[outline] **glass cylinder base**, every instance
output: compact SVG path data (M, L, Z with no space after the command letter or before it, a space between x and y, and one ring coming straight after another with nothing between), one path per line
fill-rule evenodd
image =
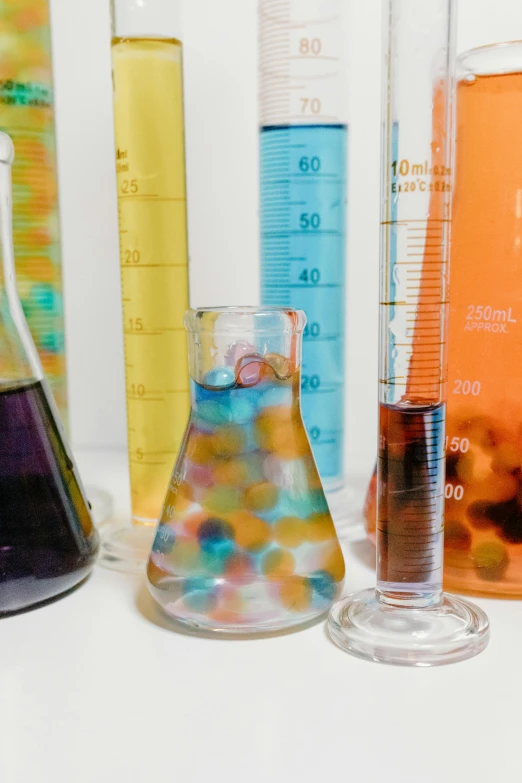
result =
M156 530L156 525L134 525L129 521L113 520L100 527L99 531L101 539L100 554L97 564L103 567L128 573L141 573L144 569L151 550Z
M485 613L472 603L445 593L440 605L427 608L395 607L380 602L374 589L368 589L344 598L336 602L330 611L328 624L330 635L335 643L344 650L358 657L377 662L407 666L432 666L457 662L475 656L487 646L489 639L489 621Z
M95 486L88 485L85 490L90 507L92 517L95 524L99 526L111 517L113 512L113 500L111 495L107 492Z
M324 484L324 488L329 508L339 539L346 542L353 542L365 539L366 535L364 520L359 510L356 501L356 494L353 488L346 481L334 485Z

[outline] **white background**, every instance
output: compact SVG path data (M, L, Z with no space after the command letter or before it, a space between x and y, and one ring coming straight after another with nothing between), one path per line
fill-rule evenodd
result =
M126 439L117 220L113 146L109 0L51 0L54 56L71 423L73 442L80 446L121 447ZM257 0L182 0L187 140L191 305L256 304L258 296ZM350 90L346 97L350 120L349 231L348 262L348 459L350 469L357 469L356 461L373 458L376 424L377 299L378 262L381 0L347 0L346 44L350 63ZM517 0L460 0L459 50L496 41L522 38L522 3Z
M66 599L0 624L0 780L4 783L143 783L149 781L252 783L339 780L361 783L512 783L520 781L520 716L522 627L519 602L479 600L491 618L492 638L488 650L468 663L431 670L391 669L350 658L327 642L323 625L280 638L232 643L174 635L140 581L97 568L86 585ZM72 424L76 444L116 447L125 444L125 426L115 182L113 166L108 0L52 0L54 36ZM185 0L185 47L192 303L256 302L258 287L256 44L256 0ZM353 9L348 45L352 59L349 279L349 454L353 471L366 456L372 464L375 437L376 314L378 258L380 0L361 0ZM522 36L521 0L461 0L461 48ZM128 513L128 485L125 455L81 452L81 466L89 480L112 491L120 518ZM374 554L367 542L346 547L348 590L372 585ZM508 6L513 17L502 16Z

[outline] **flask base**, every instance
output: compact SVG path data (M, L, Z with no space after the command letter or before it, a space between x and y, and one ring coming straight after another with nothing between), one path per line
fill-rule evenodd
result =
M487 646L489 639L489 621L485 613L472 603L445 593L440 605L427 608L404 608L387 605L379 601L375 589L368 589L344 598L336 602L330 611L328 625L330 636L339 647L357 657L376 662L407 666L425 667L456 662L475 656Z
M157 525L134 524L130 521L111 520L100 527L99 531L101 538L100 554L97 565L113 570L129 573L139 573L143 572L151 550Z
M255 581L249 580L247 584L235 580L231 582L222 577L163 578L157 586L149 578L154 577L155 565L149 561L147 588L155 601L178 629L195 635L233 637L269 636L303 629L325 619L336 593L322 596L313 592L305 578L297 576L278 582Z
M342 480L342 482L333 484L325 482L324 488L329 508L339 539L345 542L354 542L364 540L366 536L364 521L359 509L359 505L356 501L356 493L353 487L349 484L347 480Z

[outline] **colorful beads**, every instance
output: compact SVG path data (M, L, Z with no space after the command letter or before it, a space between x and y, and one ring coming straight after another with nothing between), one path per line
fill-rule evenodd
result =
M274 507L277 502L279 493L278 489L272 482L261 482L252 485L245 490L243 497L245 507L253 511L265 511Z
M222 367L218 368L214 368L207 373L205 377L205 385L208 386L220 388L224 388L232 386L235 381L235 372L229 367Z
M247 343L236 342L227 352L227 366L208 372L202 386L192 382L193 411L184 449L178 460L151 557L156 567L148 570L151 589L171 616L210 628L256 631L282 628L307 621L325 613L339 591L344 574L344 562L300 414L298 373L285 377L290 371L290 361L276 354L261 356ZM235 380L230 387L232 366Z
M291 553L283 549L272 549L264 557L262 563L262 573L269 579L279 581L294 573L295 563L295 559Z

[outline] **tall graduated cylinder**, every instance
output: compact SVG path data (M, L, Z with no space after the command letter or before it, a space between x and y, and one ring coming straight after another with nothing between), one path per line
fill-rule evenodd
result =
M451 57L452 17L450 0L431 0L429 24L425 21L425 9L410 0L394 0L389 5L388 42L385 77L387 81L382 196L379 402L380 406L377 514L378 577L377 586L383 597L393 596L395 600L412 600L418 605L440 602L442 590L444 498L444 446L445 422L448 256L451 192L453 86Z
M16 157L13 164L13 195L15 207L13 218L17 281L21 301L43 368L64 422L67 418L67 402L63 299L58 201L50 18L48 0L18 0L0 3L0 45L2 53L2 64L0 80L0 129L10 134L16 147Z
M183 315L188 305L188 266L182 73L182 47L179 37L178 6L173 0L113 0L113 38L112 45L115 129L127 407L128 437L133 523L153 525L158 519L172 467L181 441L189 409L189 392Z
M357 593L333 605L328 626L333 638L344 650L371 660L406 665L430 666L462 660L480 652L488 643L489 623L484 613L473 605L442 592L445 457L444 442L447 359L446 340L450 210L452 186L452 140L454 93L454 0L387 0L385 5L384 92L382 182L379 402L379 451L377 475L377 588Z
M345 383L344 360L345 334L346 165L348 133L344 108L347 101L343 83L342 0L259 0L260 41L260 134L261 296L264 304L300 308L306 312L308 321L304 335L302 389L303 415L322 480L331 488L341 486L343 477Z
M456 100L456 145L452 229L450 312L448 339L448 399L447 406L445 506L445 586L456 591L520 597L522 593L522 508L520 499L522 374L511 358L519 353L522 293L519 271L521 203L520 152L517 141L522 123L522 114L518 110L522 93L522 43L514 42L483 47L464 53L458 58ZM366 512L369 536L374 537L376 520L375 476L368 493Z

